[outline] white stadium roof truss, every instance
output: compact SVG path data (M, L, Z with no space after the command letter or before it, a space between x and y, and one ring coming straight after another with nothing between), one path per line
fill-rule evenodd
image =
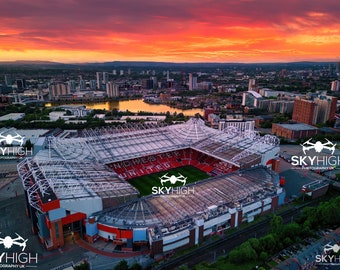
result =
M121 179L113 172L108 170L100 164L85 162L70 161L53 159L49 160L40 160L35 158L22 160L18 165L18 171L24 187L27 192L29 203L40 212L39 198L45 196L51 195L52 193L56 194L58 198L69 198L92 197L97 196L97 193L101 192L114 191L116 197L132 194L138 194L138 191L125 181ZM124 191L121 194L116 191ZM40 195L36 192L39 191Z
M203 121L199 119L191 119L186 123L168 126L152 124L128 124L118 127L114 127L83 130L83 137L60 139L51 137L48 151L49 155L39 154L34 158L22 160L18 165L18 171L24 187L27 192L29 201L32 206L41 211L39 204L39 196L49 195L54 192L58 198L70 198L94 196L99 192L105 192L109 191L117 192L111 196L120 196L121 192L131 195L137 195L138 191L107 168L105 164L149 155L162 153L191 147L199 151L208 153L222 160L235 164L247 157L255 154L259 155L278 146L278 139L274 136L268 135L261 137L255 132L244 133L232 126L223 131L219 131L205 126ZM138 209L149 206L142 203ZM230 155L223 156L224 152ZM150 214L153 209L149 209Z
M232 147L241 149L244 153L230 161L234 162L238 161L240 157L248 156L252 154L261 154L271 148L275 147L279 142L270 143L266 136L260 137L259 132L249 131L241 132L237 127L229 126L224 131L218 131L205 126L203 121L199 119L190 119L187 123L169 126L150 124L136 124L138 125L126 124L124 126L113 128L103 128L92 130L83 130L84 141L96 160L106 163L121 161L143 156L149 155L181 149L192 146L197 150L205 152L204 148L214 144L221 144L210 151L212 154L227 151ZM72 156L74 158L74 151Z

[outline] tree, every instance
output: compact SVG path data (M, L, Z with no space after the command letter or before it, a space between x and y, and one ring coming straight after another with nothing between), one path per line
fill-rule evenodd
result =
M253 249L255 250L257 254L259 254L261 250L261 248L259 240L255 238L251 238L249 239L248 240L248 241Z
M136 262L137 263L135 263L128 269L131 270L142 270L143 269L141 265L140 264Z
M259 239L262 250L269 252L271 254L272 254L276 251L277 243L277 237L273 237L275 236L271 233Z
M296 223L294 222L289 224L288 224L284 226L283 227L281 236L281 240L286 239L284 238L289 238L293 240L294 241L299 235L300 237L301 231L302 231L300 226Z
M274 215L271 221L270 222L271 232L277 235L280 235L282 231L283 225L283 218L280 216Z
M259 259L263 262L265 262L269 257L268 253L264 251L263 250L260 254Z
M126 260L123 260L119 262L114 268L114 270L127 270L129 269L128 264Z
M243 262L243 258L242 258L240 253L238 249L236 248L230 251L228 257L229 255L229 260L231 263L238 264Z
M257 259L257 255L256 252L248 241L246 241L238 247L232 250L229 254L229 259L231 263L238 264L247 262L251 261L255 261Z

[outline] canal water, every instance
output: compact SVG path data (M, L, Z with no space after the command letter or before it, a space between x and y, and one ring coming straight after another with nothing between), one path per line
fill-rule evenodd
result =
M112 101L81 103L89 109L104 109L108 111L115 109L122 111L126 111L127 110L136 113L141 112L139 111L154 113L163 113L170 112L172 115L175 111L178 115L178 113L182 113L186 116L193 116L198 113L203 115L203 109L198 108L183 110L175 108L162 104L154 104L146 103L141 99L134 100ZM47 103L46 106L50 106L55 104ZM68 103L64 105L72 105ZM58 103L59 106L63 104Z

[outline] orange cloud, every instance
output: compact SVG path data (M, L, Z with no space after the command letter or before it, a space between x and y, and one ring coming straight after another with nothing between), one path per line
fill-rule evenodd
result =
M337 1L327 0L322 2L306 0L287 0L281 3L270 0L245 1L229 0L222 1L214 0L189 1L177 0L144 1L134 0L100 0L96 1L86 0L61 0L48 5L42 0L10 0L0 4L0 60L47 60L65 62L78 62L124 60L138 60L184 62L257 62L280 61L321 60L337 59L340 55L340 5Z

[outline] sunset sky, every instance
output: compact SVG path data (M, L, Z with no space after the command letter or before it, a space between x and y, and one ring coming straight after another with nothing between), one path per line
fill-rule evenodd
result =
M163 0L14 0L0 0L0 61L25 60L44 60L60 62L148 61L185 62L286 62L306 60L311 61L340 61L340 0L334 0Z

